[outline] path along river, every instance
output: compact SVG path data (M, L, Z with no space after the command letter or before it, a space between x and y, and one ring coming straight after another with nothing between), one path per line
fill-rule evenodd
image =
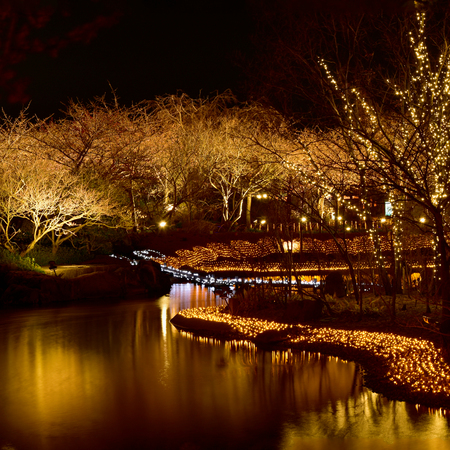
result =
M359 369L355 364L316 354L258 350L246 343L224 342L194 337L177 331L168 321L181 309L221 303L211 290L190 284L173 285L170 295L153 300L137 298L119 302L106 302L0 312L0 450L34 450L241 449L377 449L413 450L450 449L450 429L448 415L441 411L432 411L402 402L389 401L363 387Z

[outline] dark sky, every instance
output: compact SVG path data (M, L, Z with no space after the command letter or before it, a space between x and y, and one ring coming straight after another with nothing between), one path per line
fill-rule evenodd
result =
M293 8L302 12L311 9L331 12L336 14L357 9L367 9L368 5L402 3L413 0L93 0L0 0L0 106L13 116L30 102L30 112L42 116L56 114L69 99L89 100L111 92L111 86L123 104L153 99L156 95L175 94L179 89L194 97L230 88L238 95L244 78L236 62L236 51L246 53L251 46L249 41L256 25L253 21L256 12L270 22L272 15L281 7Z
M43 42L42 49L38 46L26 52L26 56L17 64L12 65L15 80L20 80L21 89L14 95L7 91L11 89L7 83L0 99L1 106L12 115L31 99L30 111L41 116L56 113L69 98L87 100L111 91L109 83L124 104L153 98L157 95L171 94L181 90L194 97L217 90L222 91L228 88L238 90L240 71L233 62L236 51L246 46L250 30L250 22L247 13L245 0L238 1L232 0L189 1L175 0L148 1L142 0L78 0L75 6L68 2L46 0L34 2L38 5L30 12L33 16L42 6L50 8L49 18L42 27L33 28L27 35L27 44L37 39ZM26 14L20 13L19 18L25 23L30 21ZM4 33L9 23L8 18L3 23ZM22 28L16 25L15 31L18 35ZM11 98L22 101L11 104ZM24 47L20 40L16 45Z

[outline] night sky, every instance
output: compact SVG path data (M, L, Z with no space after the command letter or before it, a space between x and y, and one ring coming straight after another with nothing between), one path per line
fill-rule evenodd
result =
M0 101L2 108L13 115L31 101L30 112L42 116L57 113L68 99L88 100L111 92L111 86L123 104L154 98L158 95L175 94L179 89L194 97L229 88L238 91L242 74L235 62L238 52L247 47L251 28L245 1L198 1L165 0L157 1L133 0L78 0L74 6L71 2L22 0L23 4L35 4L34 9L14 10L12 15L3 17L3 36L10 26L16 35L12 42L18 53L25 48L18 63L12 56L10 65L0 70L14 73L2 86ZM35 17L44 15L43 25L36 26ZM30 15L34 16L30 27ZM28 25L28 33L22 31ZM34 45L37 40L42 45Z
M251 38L254 34L258 14L267 16L269 25L271 14L284 4L301 11L313 8L336 14L357 9L365 9L378 3L374 0L125 0L0 0L0 105L8 114L15 115L26 105L30 103L29 112L42 117L57 113L69 99L88 101L104 94L110 94L112 87L123 104L152 99L156 96L176 93L182 91L193 97L231 89L238 95L245 95L243 70L237 61L242 61L242 55L249 56L252 50ZM379 0L380 4L403 4L410 0Z

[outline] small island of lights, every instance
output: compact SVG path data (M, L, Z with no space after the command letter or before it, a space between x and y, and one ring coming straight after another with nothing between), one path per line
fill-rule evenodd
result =
M291 325L257 319L234 316L225 312L224 307L206 307L183 310L179 314L186 318L202 319L207 321L228 323L240 335L251 341L266 330L282 331L287 335L282 345L294 349L310 349L354 360L371 370L377 370L377 383L382 384L385 391L394 388L399 392L402 399L429 406L450 408L450 367L444 359L442 352L430 340L406 337L391 333L336 329L327 327L315 327L307 325Z

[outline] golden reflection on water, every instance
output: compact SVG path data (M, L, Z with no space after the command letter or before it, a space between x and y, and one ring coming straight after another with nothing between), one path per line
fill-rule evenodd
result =
M284 351L261 351L247 341L222 342L178 332L168 320L191 301L197 306L213 304L214 294L200 287L189 290L187 285L176 285L175 292L156 300L99 307L77 307L12 314L10 321L0 318L0 450L9 446L16 450L46 450L163 448L176 449L189 445L199 448L264 448L292 449L351 448L353 442L361 443L358 448L391 448L403 439L443 439L449 436L446 417L420 412L412 405L388 401L362 387L361 373L355 364L313 353ZM373 447L373 443L381 440L384 445ZM350 446L337 447L345 442Z
M3 396L3 411L9 422L18 424L25 423L32 427L39 427L43 435L49 435L54 431L55 423L70 419L76 427L82 428L89 422L101 419L104 404L97 403L98 396L105 395L105 379L108 375L97 355L91 352L80 352L80 348L75 347L66 342L58 340L39 329L35 330L31 322L20 335L8 339L7 354L3 361L1 379L7 379L7 389ZM85 413L86 409L90 410L89 419Z
M171 302L170 317L174 317L179 311L189 308L197 308L211 306L218 306L224 302L224 300L219 299L213 291L200 285L182 284L176 284L172 286L170 296L176 300L175 302Z
M224 344L216 339L198 337L182 332L185 337L207 345L220 347L224 346L223 356L218 362L218 366L233 368L228 373L231 378L240 376L240 372L251 371L258 389L264 397L265 405L282 403L291 406L312 409L321 407L329 402L336 402L341 399L354 398L360 395L363 391L361 374L357 366L338 359L307 352L275 351L270 352L258 351L254 344L244 341L229 341ZM233 398L233 392L228 394ZM243 391L240 395L246 395Z

